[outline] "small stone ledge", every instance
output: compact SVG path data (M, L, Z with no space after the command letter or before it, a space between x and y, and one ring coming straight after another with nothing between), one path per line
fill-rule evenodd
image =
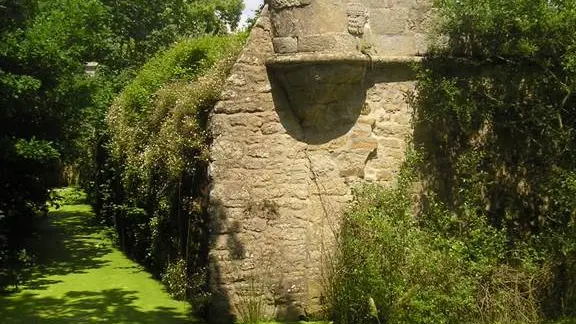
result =
M296 65L302 64L321 63L370 64L376 66L412 64L422 62L423 56L370 56L358 53L298 53L300 54L284 55L276 55L266 58L266 65L270 67L278 67Z

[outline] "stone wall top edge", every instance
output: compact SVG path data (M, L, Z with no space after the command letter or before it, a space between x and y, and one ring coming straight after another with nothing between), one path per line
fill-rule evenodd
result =
M371 56L357 53L296 53L298 54L284 55L276 55L266 58L266 65L271 67L301 64L308 63L352 63L380 65L397 64L409 64L421 62L424 56L379 56L375 55Z

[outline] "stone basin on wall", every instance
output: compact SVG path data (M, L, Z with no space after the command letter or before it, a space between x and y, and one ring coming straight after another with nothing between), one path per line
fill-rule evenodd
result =
M267 59L266 64L270 81L275 105L285 129L297 140L312 144L322 144L347 133L355 124L365 107L367 90L387 76L398 77L400 70L400 75L413 72L408 66L419 61L420 57L375 56L371 57L362 54L301 53L292 55L276 55Z

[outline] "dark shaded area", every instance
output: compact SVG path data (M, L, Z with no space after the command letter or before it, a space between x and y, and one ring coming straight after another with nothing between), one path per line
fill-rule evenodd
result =
M362 110L366 97L366 91L372 84L372 80L367 76L369 67L362 63L341 65L321 63L316 64L310 63L295 65L268 67L268 74L271 85L274 102L282 124L289 134L297 140L312 144L318 144L325 143L346 133L353 127Z
M208 283L211 294L210 302L207 308L205 316L209 323L218 324L230 324L235 323L236 317L230 308L231 300L227 290L223 285L222 273L217 258L211 258L208 263L209 271ZM226 209L219 200L211 199L209 209L210 220L209 225L211 235L210 236L209 249L216 250L216 239L219 233L228 233L229 237L226 248L229 250L231 255L237 259L243 259L245 249L243 245L236 236L237 232L241 225L237 222L229 225L228 215Z
M309 314L307 314L305 309L299 301L295 294L280 280L276 285L277 285L274 298L274 303L277 309L276 317L278 320L285 321L293 322L300 321L305 321L309 320Z
M96 322L107 323L148 323L152 324L163 323L169 324L184 323L191 323L189 319L183 319L182 315L167 307L159 307L152 311L142 311L131 304L137 299L135 291L119 289L110 289L99 292L83 291L75 291L67 293L63 298L51 298L47 297L39 298L34 294L26 294L14 299L0 298L0 317L3 323L18 324L25 324L36 323L41 324L92 323Z
M234 221L229 227L229 233L227 242L227 246L231 254L231 255L234 260L240 260L244 258L245 253L245 249L243 245L238 238L237 234L240 230L240 224L238 221Z
M398 62L393 62L380 61L374 63L370 68L369 76L372 80L372 84L385 83L403 82L414 81L417 77L417 63L405 62L400 61Z
M576 98L559 83L568 76L561 65L540 65L531 60L514 60L474 58L469 60L431 57L423 62L422 71L414 101L414 142L421 154L420 172L425 193L421 199L421 210L433 210L439 201L455 216L449 223L439 216L421 220L433 228L441 228L444 234L457 236L476 218L484 218L494 227L505 232L508 244L505 262L515 266L530 257L517 252L533 249L546 257L546 264L551 267L550 287L539 296L543 313L549 318L576 314L576 250L574 246L575 233L573 229L576 188L573 184L576 177Z
M413 80L415 76L412 68L407 63L393 63L364 61L330 62L321 61L319 62L295 62L291 64L267 66L268 76L271 83L274 102L282 124L289 134L297 140L312 144L322 144L346 134L355 124L365 105L367 90L377 83L397 82Z
M514 64L499 64L436 58L432 58L424 62L422 69L428 69L428 78L420 82L418 88L419 95L415 100L414 141L422 150L424 157L421 169L426 185L450 207L456 209L472 196L479 205L484 205L492 224L499 228L509 226L511 236L518 237L564 226L570 221L569 214L563 214L573 202L569 201L552 203L554 190L562 190L562 183L555 183L561 176L568 176L576 166L572 147L576 146L573 128L576 123L576 115L569 109L576 105L576 97L566 95L565 91L557 86L554 76L530 62ZM553 221L540 217L545 213L553 213L557 218ZM476 191L481 187L486 190L480 192Z

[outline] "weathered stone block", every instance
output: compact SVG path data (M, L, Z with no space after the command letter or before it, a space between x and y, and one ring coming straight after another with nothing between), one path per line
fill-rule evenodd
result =
M380 55L395 56L400 56L415 55L416 53L415 45L414 41L414 37L407 35L396 35L392 36L382 36L376 41L379 46L379 51Z
M312 35L300 37L298 41L298 52L318 52L330 50L335 47L336 43L336 38L332 35L327 35L324 34L320 35Z
M398 162L402 160L404 158L405 154L404 150L402 149L399 149L395 150L391 150L386 154L388 154L391 161L396 163L396 167L399 163Z
M368 7L373 8L389 8L392 4L391 5L392 0L366 0L367 2Z
M401 139L395 138L383 138L378 141L380 145L381 145L386 148L402 148L404 144L404 143Z
M423 55L428 51L429 43L428 35L419 33L418 33L414 35L415 48L417 56L418 55Z
M288 37L297 36L301 34L301 28L298 19L294 16L294 12L291 10L283 10L276 13L272 17L271 21L273 36L278 37Z
M298 42L296 38L294 37L277 37L273 39L274 52L282 54L289 53L293 53L297 52L298 48Z
M378 136L389 136L394 135L403 137L408 135L410 129L410 125L404 125L393 122L377 122L374 130L374 134Z
M407 28L409 14L409 10L406 8L384 8L382 9L373 9L371 12L371 25L373 33L379 35L396 35L401 34L405 32Z
M233 86L238 87L242 87L246 85L246 81L242 75L236 74L231 74L226 81L228 83Z
M367 168L366 167L364 180L374 182L381 181L388 182L386 181L391 181L395 178L394 177L393 173L387 170L384 170L376 168Z
M250 231L258 232L262 232L266 229L267 225L267 221L265 219L257 217L252 217L247 220L245 224L245 228Z
M432 26L433 20L437 12L432 8L420 8L416 9L411 9L409 12L408 23L408 27L411 32L422 33L427 33Z
M369 154L375 149L377 148L377 143L376 139L372 138L364 138L362 139L355 139L351 141L350 145L350 149L353 150L363 150L367 153L363 160L367 159Z
M304 6L310 4L312 0L271 0L269 1L271 8L272 8L276 10L294 7Z
M283 133L286 131L285 130L280 123L276 122L269 122L267 123L266 123L261 126L261 130L262 134L267 135L269 135L277 133Z
M426 8L430 8L432 5L433 1L431 0L385 0L393 7L406 7L414 9Z

